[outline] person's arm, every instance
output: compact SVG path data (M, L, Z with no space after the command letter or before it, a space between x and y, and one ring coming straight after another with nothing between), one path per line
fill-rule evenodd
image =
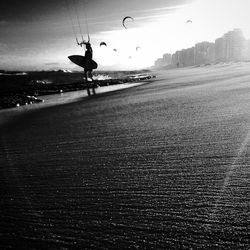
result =
M84 41L84 40L80 42L79 42L77 38L76 37L77 44L82 47L83 43L85 45L89 42Z

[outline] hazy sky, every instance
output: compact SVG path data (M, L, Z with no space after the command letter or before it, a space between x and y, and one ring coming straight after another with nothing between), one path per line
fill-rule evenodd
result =
M94 58L100 65L99 69L135 69L152 65L157 58L161 57L163 53L173 53L179 49L190 47L197 42L205 41L212 41L221 36L226 32L235 28L242 28L246 38L250 38L250 0L244 0L42 0L27 0L23 1L13 0L0 0L0 69L16 69L23 70L65 68L71 69L76 67L66 58L73 54L84 54L84 49L76 45L75 34L81 39L78 21L78 17L84 38L87 39L87 23L94 52ZM128 29L124 29L121 23L123 18L128 15L135 19L128 22ZM108 47L98 45L103 41L107 43ZM192 23L185 23L191 18ZM136 50L137 45L142 49Z

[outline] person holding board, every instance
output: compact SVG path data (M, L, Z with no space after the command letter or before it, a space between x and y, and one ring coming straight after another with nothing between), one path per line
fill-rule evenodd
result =
M84 78L87 83L87 91L89 96L90 94L90 88L92 88L92 91L94 95L95 93L95 89L96 85L93 82L93 78L92 71L98 67L97 63L92 59L93 57L93 51L91 45L89 41L87 42L83 40L82 42L78 42L78 40L77 39L77 44L82 47L84 44L86 48L85 51L85 55L83 56L77 55L73 55L68 57L72 62L81 67L84 68ZM88 80L88 78L90 78L92 83L91 84Z
M89 41L87 42L83 41L79 43L78 42L76 43L82 47L84 45L86 46L85 55L85 59L84 76L86 81L88 81L88 75L93 82L92 70L93 71L92 65L93 51L91 45Z

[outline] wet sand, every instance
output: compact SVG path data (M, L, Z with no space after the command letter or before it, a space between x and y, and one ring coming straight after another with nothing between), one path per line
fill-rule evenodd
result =
M198 249L249 249L249 193L250 87L250 64L234 64L200 68L172 70L158 73L157 81L121 91L102 94L94 98L87 98L70 103L48 107L24 115L2 127L0 132L1 198L0 228L1 248L20 247L28 249Z
M49 95L39 96L39 99L41 99L45 101L40 103L35 103L31 105L27 105L14 108L4 109L0 109L0 126L5 123L9 121L17 116L25 114L25 113L33 111L38 109L45 108L53 106L60 105L72 102L76 102L85 98L90 98L94 96L88 97L87 90L80 90L78 91L64 92L60 94L55 94ZM105 86L96 88L96 94L101 94L109 92L117 91L142 85L146 82L133 82L135 83L118 84L109 86ZM92 94L92 89L91 91L91 96Z

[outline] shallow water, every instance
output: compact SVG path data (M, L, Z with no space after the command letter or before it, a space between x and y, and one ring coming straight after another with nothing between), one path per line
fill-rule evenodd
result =
M1 219L0 231L2 248L15 247L58 249L77 248L84 249L189 249L206 248L249 249L249 152L248 147L250 135L249 99L250 87L237 79L238 85L231 85L233 77L211 80L209 74L201 80L199 76L191 75L179 70L178 77L172 72L162 76L159 81L114 93L107 93L95 98L39 110L25 115L1 128L0 136L1 172ZM179 83L172 84L175 79L182 79Z

